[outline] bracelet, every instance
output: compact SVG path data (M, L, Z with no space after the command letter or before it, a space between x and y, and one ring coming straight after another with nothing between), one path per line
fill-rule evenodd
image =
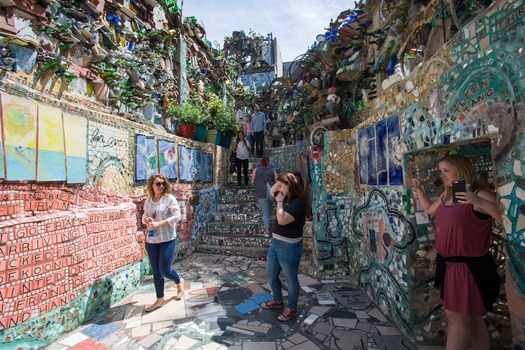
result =
M283 203L283 201L275 201L278 203Z

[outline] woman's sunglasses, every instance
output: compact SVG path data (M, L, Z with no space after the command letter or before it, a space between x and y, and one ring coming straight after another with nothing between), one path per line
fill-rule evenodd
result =
M165 186L165 182L157 182L154 184L158 187L164 187Z

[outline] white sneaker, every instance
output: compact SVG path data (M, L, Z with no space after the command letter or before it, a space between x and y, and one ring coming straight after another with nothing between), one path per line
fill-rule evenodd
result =
M264 237L266 238L270 238L271 237L271 233L267 231L264 232Z

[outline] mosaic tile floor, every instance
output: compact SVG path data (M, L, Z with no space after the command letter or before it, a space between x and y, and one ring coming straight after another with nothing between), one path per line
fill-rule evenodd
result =
M299 316L286 322L278 322L279 310L264 310L258 306L269 298L270 289L265 277L265 262L244 257L202 254L197 253L176 264L175 268L185 280L185 297L179 301L172 299L176 294L176 286L170 282L166 287L166 297L170 299L166 306L146 314L143 309L155 300L153 282L150 277L142 281L140 291L130 296L93 321L65 335L56 342L48 346L47 350L100 350L104 349L127 350L151 349L174 350L197 349L208 350L229 349L242 350L299 349L303 350L326 349L414 349L436 350L445 348L429 346L417 347L389 322L372 302L348 280L318 280L302 274L300 280L302 289L299 301Z

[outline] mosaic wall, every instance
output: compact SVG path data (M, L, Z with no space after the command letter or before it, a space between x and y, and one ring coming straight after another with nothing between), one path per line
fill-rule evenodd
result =
M191 239L192 242L198 242L205 231L206 225L210 222L214 220L214 215L217 211L219 191L216 187L205 190L203 190L199 193L198 204L195 208L195 214L192 228Z
M307 172L307 160L306 140L298 142L293 145L282 147L266 149L264 151L269 157L271 162L274 166L278 174L288 171L289 172L301 171L303 174ZM292 158L294 162L290 162Z
M525 212L524 169L525 95L524 38L525 6L520 2L500 2L490 8L484 17L469 24L427 61L415 68L406 79L390 87L370 105L372 116L355 129L328 133L321 161L313 163L315 227L319 270L328 275L347 273L361 284L367 293L396 324L416 341L444 343L446 325L437 293L431 286L434 272L433 219L422 211L408 184L412 176L418 176L431 196L443 192L436 166L439 158L447 152L458 152L469 157L480 179L500 194L504 225L494 227L491 248L503 276L506 272L505 287L494 311L486 317L492 341L502 344L525 341ZM389 126L394 117L399 120L399 132ZM337 251L347 251L347 257L338 256ZM400 138L391 142L390 131ZM398 167L392 171L390 163Z
M111 115L103 108L78 107L72 100L63 101L36 92L18 81L15 75L8 73L2 80L1 106L3 133L1 144L6 157L1 157L0 208L0 341L41 347L65 332L92 318L135 289L141 275L147 272L147 260L144 255L144 237L140 221L144 195L144 181L150 173L163 171L173 179L180 179L180 161L177 146L183 145L192 154L184 163L194 177L188 181L173 183L174 194L181 204L183 219L178 225L179 243L175 259L184 258L193 252L195 243L191 243L191 234L199 235L208 219L204 215L207 211L196 209L207 206L208 212L217 205L217 185L226 178L220 174L225 153L219 147L176 137L153 128ZM152 141L143 149L136 143L138 134ZM143 168L146 176L138 177ZM193 226L196 217L198 224ZM61 322L48 322L57 319Z
M63 305L44 314L35 313L30 319L24 319L24 322L16 326L0 331L2 342L8 343L11 349L39 349L55 340L63 334L75 329L84 323L95 318L102 312L108 310L110 306L123 299L136 290L140 281L144 276L144 271L140 262L127 265L112 274L106 276L102 279L97 280L97 283L79 292L73 300L67 299Z

